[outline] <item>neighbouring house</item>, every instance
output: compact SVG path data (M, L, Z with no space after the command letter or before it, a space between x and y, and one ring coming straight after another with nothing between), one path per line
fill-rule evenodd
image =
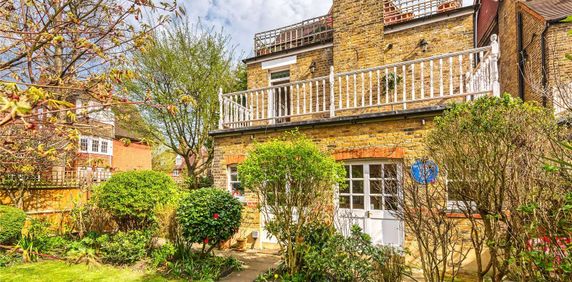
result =
M478 23L477 38L478 46L487 46L491 34L498 34L502 53L499 64L502 71L500 75L501 91L505 91L524 100L533 100L546 105L553 104L557 112L561 111L563 107L571 107L565 104L569 97L565 96L572 91L572 61L566 58L566 54L572 53L572 48L568 31L572 29L572 23L561 21L572 15L572 1L562 0L530 0L526 1L508 0L501 1L495 0L479 0L476 14Z
M513 28L523 26L516 18L508 19L499 14L503 6L518 7L510 1L476 1L473 6L459 0L363 0L334 0L329 14L285 27L254 34L254 55L244 60L248 74L248 90L234 93L219 93L220 114L219 129L209 132L214 139L214 156L212 170L216 187L224 187L245 202L247 215L254 219L244 223L242 227L253 234L249 239L258 248L274 247L275 239L267 236L264 226L266 219L259 212L256 196L243 190L236 167L246 158L246 153L254 143L277 137L284 131L295 129L308 136L322 148L331 152L336 159L345 164L349 187L336 193L334 219L347 227L350 221L359 224L375 243L409 248L416 244L402 222L393 215L402 191L402 183L413 163L426 155L424 139L433 126L433 120L445 110L449 102L470 100L485 95L500 96L505 89L516 96L520 93L512 88L518 76L513 48L518 42L510 35ZM536 21L547 23L561 17L539 11L538 1L518 3L519 11L527 11ZM555 21L546 33L547 42L561 42L560 26ZM453 194L448 196L451 217L461 216L454 208L456 201ZM559 61L561 55L547 56L547 65ZM536 11L544 17L533 16L530 11ZM563 45L570 46L568 38Z
M103 181L110 177L113 172L136 170L151 170L152 151L150 145L144 142L143 138L132 128L132 123L117 120L114 111L109 107L102 107L99 103L92 101L86 101L77 100L76 104L80 109L83 104L88 104L88 110L87 117L81 121L87 124L86 128L80 130L78 150L78 156L71 168L65 168L77 173L77 177L91 177L98 181ZM129 121L137 118L129 116Z

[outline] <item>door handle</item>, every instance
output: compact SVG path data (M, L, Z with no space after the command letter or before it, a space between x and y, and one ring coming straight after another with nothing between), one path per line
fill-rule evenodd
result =
M370 218L371 214L370 215L371 211L366 211L365 214L366 218Z

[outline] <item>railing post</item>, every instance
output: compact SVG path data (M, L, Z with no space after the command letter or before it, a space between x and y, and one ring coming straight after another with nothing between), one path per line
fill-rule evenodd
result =
M274 119L275 115L274 106L275 104L274 89L272 88L268 90L268 114L269 124L274 124L275 120Z
M329 107L330 113L330 118L336 117L335 116L335 83L334 66L331 66L330 69L329 81L330 83L330 103Z
M218 98L219 102L219 125L218 123L219 129L223 129L223 122L224 118L223 107L223 98L222 96L223 92L222 88L219 88Z
M499 67L498 62L500 55L500 49L498 40L498 36L496 34L492 34L494 35L491 35L491 74L493 82L492 88L493 94L493 96L498 97L500 97L500 92L499 71Z

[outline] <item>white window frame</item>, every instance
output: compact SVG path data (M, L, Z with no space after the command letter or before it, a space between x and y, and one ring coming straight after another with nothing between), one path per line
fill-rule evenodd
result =
M363 177L359 178L354 178L351 169L348 173L350 178L343 177L345 181L349 181L350 185L347 193L343 193L339 190L336 194L336 204L340 209L345 210L394 211L396 209L385 209L385 197L394 197L398 206L403 192L403 183L402 179L403 167L401 163L399 162L383 160L377 161L355 161L345 162L344 166L363 166ZM392 181L396 181L398 186L397 188L397 194L391 194L385 193L385 180ZM381 165L382 173L381 178L371 177L370 167L373 165ZM363 193L353 193L352 182L354 179L363 182ZM395 165L396 167L395 177L387 177L383 174L385 173L384 165ZM355 209L353 206L353 196L359 196L363 197L364 209ZM372 193L371 188L371 181L382 181L382 193ZM382 204L381 209L374 209L371 205L371 198L382 196ZM339 206L339 201L341 196L349 196L349 207L345 207L343 208ZM366 170L366 165L369 168Z
M80 136L79 141L79 146L78 151L81 153L97 154L113 156L113 140L111 139L104 138L100 137L86 136ZM82 150L81 145L82 140L87 140L87 150ZM102 152L102 145L104 142L107 143L107 152ZM93 150L93 142L95 141L99 142L97 150Z
M447 208L448 212L462 212L467 210L467 204L471 205L471 210L476 210L476 206L475 202L471 201L468 204L464 201L454 200L450 200L449 197L449 183L457 181L455 180L449 179L446 175L446 186Z
M227 182L228 184L227 189L229 193L239 200L239 201L244 202L246 201L245 196L244 194L240 196L237 196L233 195L233 184L240 183L237 166L236 164L232 165L228 165L227 168ZM232 175L236 175L236 180L232 180ZM232 172L233 168L236 169L236 172Z

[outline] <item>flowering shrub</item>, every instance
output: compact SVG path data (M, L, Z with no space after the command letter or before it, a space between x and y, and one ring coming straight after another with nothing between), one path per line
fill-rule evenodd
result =
M199 243L203 244L203 253L208 253L219 243L229 239L239 230L242 208L242 204L226 191L214 188L205 188L193 191L185 198L181 202L177 212L177 219L180 225L183 239L188 243ZM207 244L211 247L206 248Z

